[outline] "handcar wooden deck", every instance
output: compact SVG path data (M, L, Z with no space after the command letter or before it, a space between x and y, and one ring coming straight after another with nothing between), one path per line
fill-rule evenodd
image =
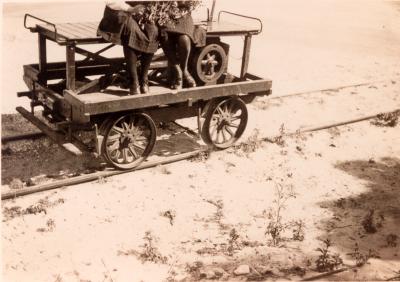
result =
M31 98L31 111L18 107L19 112L66 149L79 155L84 144L91 148L117 169L132 169L144 161L151 152L156 141L156 121L172 121L184 118L197 116L199 131L204 141L211 146L222 149L227 148L235 143L242 135L246 127L248 116L246 104L251 102L258 96L271 94L272 81L247 73L252 35L259 34L262 30L261 20L223 11L219 13L218 21L213 21L211 16L207 22L200 22L207 30L207 43L205 47L195 49L191 57L190 69L199 86L178 91L169 89L165 77L168 64L164 54L156 54L151 65L150 82L150 94L133 96L127 96L128 91L123 85L126 74L124 58L108 58L101 54L114 47L97 35L97 23L68 23L54 24L28 14L25 16L24 25L32 32L38 33L39 47L39 64L24 65L24 80L30 91L17 93L20 97L25 96ZM227 73L228 65L229 45L221 41L224 36L245 36L241 72L238 77ZM50 40L66 48L66 62L48 62L46 43ZM243 17L256 21L257 27L226 22L222 18L227 14L236 17ZM76 132L87 131L93 135L90 142L83 144L77 137ZM43 106L43 115L49 123L44 123L33 114L36 106ZM82 45L100 45L99 51L94 52L83 49ZM76 60L76 54L84 55L84 59Z

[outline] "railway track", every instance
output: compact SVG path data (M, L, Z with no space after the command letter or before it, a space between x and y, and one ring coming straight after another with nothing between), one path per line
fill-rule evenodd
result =
M154 161L149 161L132 170L126 171L112 170L95 172L95 173L78 176L58 181L38 185L9 192L2 193L1 198L3 200L11 199L27 195L54 189L98 180L99 179L132 172L134 171L141 170L172 163L190 159L202 153L209 152L211 151L207 146L200 149L187 153L186 153L164 158L165 159ZM281 137L289 137L295 135L325 130L331 128L357 123L376 118L383 113L375 113L377 114L368 115L353 119L340 121L333 123L314 126L313 127L301 128L293 132L285 134ZM273 142L274 139L282 136L271 136L259 138L259 141L264 142ZM388 114L393 113L399 113L400 109L395 109L395 110L387 112Z

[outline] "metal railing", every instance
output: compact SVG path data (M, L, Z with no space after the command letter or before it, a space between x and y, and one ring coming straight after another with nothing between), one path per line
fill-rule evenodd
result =
M218 21L222 20L221 19L221 15L223 14L227 14L236 16L248 19L257 21L259 24L260 25L258 30L257 30L256 34L260 34L263 30L263 24L260 18L252 17L240 14L227 11L222 10L222 11L219 12L218 17Z
M36 20L44 23L52 27L53 28L54 36L54 41L58 42L58 39L57 28L55 24L37 17L30 14L25 14L24 19L24 26L27 30L28 29L33 32L36 32L37 28L35 25L35 27L31 26L28 26L27 23L28 18L32 18Z

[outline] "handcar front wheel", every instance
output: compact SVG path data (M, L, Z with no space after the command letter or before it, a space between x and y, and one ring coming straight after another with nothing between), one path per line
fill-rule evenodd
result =
M129 113L118 118L114 121L109 123L103 143L103 154L106 160L113 166L118 169L125 170L133 169L139 165L149 156L153 149L156 141L156 127L153 121L149 115L142 113Z
M248 119L248 113L246 105L240 98L235 97L224 100L210 107L205 114L205 119L202 131L202 137L205 142L206 143L213 146L218 149L226 149L234 145L244 132L246 128Z

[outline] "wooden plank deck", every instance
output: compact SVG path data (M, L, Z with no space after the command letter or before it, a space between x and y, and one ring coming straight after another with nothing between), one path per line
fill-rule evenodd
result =
M50 39L55 41L61 44L72 40L78 44L103 43L107 42L97 35L97 28L99 24L98 22L81 22L79 23L61 23L55 24L57 31L55 31L53 26L45 23L37 23L38 32L44 34ZM242 35L257 32L257 28L224 21L219 22L215 22L208 24L204 22L195 23L204 27L207 31L207 35L211 37L219 36Z

